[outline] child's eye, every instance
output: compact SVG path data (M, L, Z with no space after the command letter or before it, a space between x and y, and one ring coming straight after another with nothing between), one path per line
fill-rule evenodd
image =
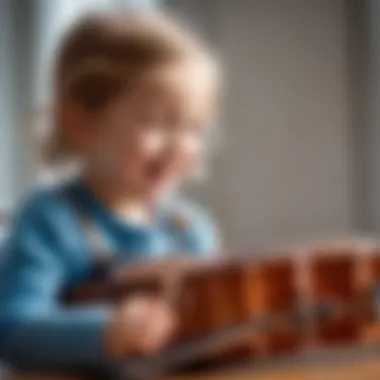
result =
M194 123L188 126L187 126L186 130L188 134L198 138L201 139L206 139L208 128L207 128L201 123Z
M180 130L178 134L183 144L188 146L195 147L200 147L205 144L204 143L206 139L205 129L192 126L193 127L188 127L181 130Z

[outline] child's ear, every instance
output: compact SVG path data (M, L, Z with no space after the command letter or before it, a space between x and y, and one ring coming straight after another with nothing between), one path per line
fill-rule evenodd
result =
M89 135L91 131L91 121L90 113L84 107L77 103L71 100L67 100L62 104L61 113L61 119L63 123L63 127L65 135L65 137L71 146L76 150L81 149L88 139Z

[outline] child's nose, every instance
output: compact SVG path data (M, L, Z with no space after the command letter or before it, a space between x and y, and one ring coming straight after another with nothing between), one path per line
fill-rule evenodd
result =
M165 147L165 151L167 156L173 158L171 159L175 159L180 156L184 153L184 149L186 149L185 145L183 143L181 136L178 134L173 133L167 140L166 146Z

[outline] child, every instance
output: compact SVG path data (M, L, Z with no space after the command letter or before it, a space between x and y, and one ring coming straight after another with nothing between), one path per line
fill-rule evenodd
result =
M75 180L37 193L25 203L15 218L0 275L0 346L2 358L15 367L31 370L89 368L107 360L131 354L155 352L167 342L175 327L173 312L163 300L141 297L125 300L114 308L109 306L67 307L59 302L61 292L83 281L90 276L94 258L92 247L84 231L82 217L96 226L97 236L117 258L127 263L137 259L163 258L181 251L200 256L207 255L216 249L216 239L212 222L198 210L179 200L175 195L181 183L192 175L201 161L209 122L217 96L218 71L216 63L200 42L174 23L159 15L134 13L90 15L77 23L65 38L58 52L55 73L55 123L46 156L55 164L76 162L79 174Z

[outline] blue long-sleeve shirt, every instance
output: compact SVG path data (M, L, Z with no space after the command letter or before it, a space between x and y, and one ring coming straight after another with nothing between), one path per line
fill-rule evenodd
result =
M93 262L93 254L86 239L80 219L72 206L74 201L95 223L103 238L113 252L117 252L118 257L127 263L132 260L164 257L168 254L185 251L197 255L204 255L216 249L216 239L213 226L209 219L196 208L180 203L174 208L188 221L183 228L177 228L171 221L171 207L163 207L153 224L149 226L141 226L118 219L79 180L63 187L40 191L25 203L14 219L9 238L0 262L0 356L14 366L26 369L73 369L83 367L94 367L107 359L103 350L103 337L110 313L110 306L102 305L83 307L69 307L62 304L59 296L66 288L86 279L90 275Z

